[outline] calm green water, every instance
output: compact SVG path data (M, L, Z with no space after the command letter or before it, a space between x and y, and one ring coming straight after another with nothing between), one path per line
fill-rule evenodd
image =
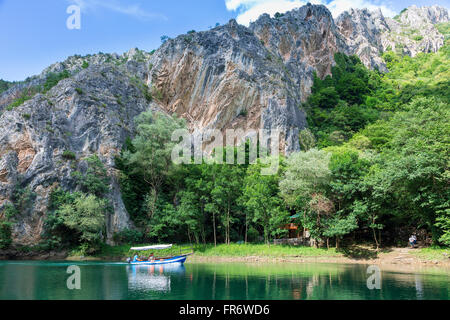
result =
M450 284L448 269L426 270L410 272L394 272L381 269L381 289L368 290L367 285L367 266L360 265L312 264L269 264L265 263L255 264L209 264L187 263L183 266L167 267L156 267L145 266L135 267L120 263L74 262L8 262L0 261L0 299L37 299L41 300L54 299L152 299L187 299L191 300L204 299L242 299L259 300L281 299L285 300L328 299L338 300L345 299L431 299L449 300ZM69 290L66 283L69 276L66 269L71 265L80 266L81 276L81 290Z

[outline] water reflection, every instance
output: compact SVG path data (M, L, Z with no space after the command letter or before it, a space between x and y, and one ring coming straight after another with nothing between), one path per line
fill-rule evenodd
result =
M185 267L181 264L169 264L167 265L162 265L158 266L132 265L127 266L128 280L128 289L132 291L142 291L171 292L171 276L175 275L182 276L185 272Z
M422 300L423 298L423 291L422 276L418 274L415 274L415 279L416 295L418 300Z
M263 264L239 264L189 263L185 265L135 266L120 263L38 262L0 262L0 299L31 299L44 300L65 299L69 300L80 299L130 299L134 300L149 299L207 300L212 299L225 300L229 299L246 300L302 300L311 299L315 300L376 299L438 299L449 300L450 285L448 269L426 270L407 270L403 268L388 270L382 267L381 290L370 290L367 286L367 266L361 265L267 263ZM78 265L81 270L81 290L68 290L66 283L68 276L67 267L72 264Z

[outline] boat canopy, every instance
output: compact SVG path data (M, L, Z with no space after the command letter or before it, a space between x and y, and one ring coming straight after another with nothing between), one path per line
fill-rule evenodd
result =
M159 250L168 249L172 247L172 244L167 244L169 245L156 245L152 246L138 247L133 247L129 250L138 251L157 250Z

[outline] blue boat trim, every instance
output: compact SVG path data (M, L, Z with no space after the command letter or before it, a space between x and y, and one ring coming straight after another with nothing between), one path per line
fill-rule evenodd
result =
M187 259L187 255L181 255L183 256L178 256L171 258L162 260L146 261L130 261L130 264L133 265L159 265L175 263L184 263L186 260Z

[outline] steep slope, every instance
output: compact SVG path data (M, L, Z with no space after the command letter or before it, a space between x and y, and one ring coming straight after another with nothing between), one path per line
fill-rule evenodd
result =
M315 6L308 4L308 5L289 12L278 18L271 18L266 14L262 15L258 20L250 25L250 28L273 55L278 56L295 81L295 86L300 89L302 101L305 101L310 92L314 71L321 78L331 73L331 67L334 63L334 53L346 51L345 39L339 34L331 14L325 6Z
M16 242L24 244L33 244L39 241L42 231L51 191L60 186L67 190L75 190L75 183L72 172L86 170L85 158L96 153L106 165L110 178L111 191L108 196L113 206L113 213L107 217L107 234L110 239L113 233L131 225L128 215L122 201L114 165L114 157L121 149L125 140L133 131L133 120L137 115L151 107L140 88L136 84L129 72L136 74L139 68L145 69L145 64L138 64L134 61L130 61L121 68L111 64L95 65L79 72L72 77L61 81L46 94L38 94L20 106L4 113L0 118L0 208L9 203L17 190L27 188L34 194L32 204L15 219L19 222L14 225L13 236ZM64 152L74 153L75 159L66 159Z
M396 49L401 47L404 53L413 55L420 51L435 51L443 44L443 37L435 28L435 23L448 21L448 12L441 8L409 8L395 19L384 18L381 12L370 12L366 10L352 10L341 15L335 22L326 7L309 4L275 19L264 14L248 28L237 24L235 20L208 31L191 33L169 40L152 54L133 49L122 55L101 53L84 57L74 56L63 62L54 64L41 73L9 88L0 95L0 210L12 201L15 191L27 188L33 193L33 204L22 212L14 225L13 236L16 243L35 244L40 240L51 191L59 186L68 191L76 190L73 172L86 170L86 158L96 153L108 169L111 188L108 197L113 205L113 211L107 218L107 237L111 241L114 233L132 225L123 203L114 166L114 158L121 149L126 138L134 135L134 118L143 111L151 109L175 113L186 119L191 130L197 134L207 129L225 130L232 128L245 130L278 129L285 133L280 150L287 153L299 150L298 132L306 127L306 115L300 107L310 93L314 72L323 77L329 74L334 62L334 53L357 54L367 66L387 70L379 55L390 47ZM414 40L402 33L415 27L424 39ZM76 159L66 159L64 152L72 152Z
M232 20L228 24L209 31L184 35L168 41L150 58L151 73L148 85L152 87L155 94L156 101L162 109L172 113L174 112L188 120L189 126L193 131L200 132L207 129L223 129L237 128L245 130L278 129L285 133L285 147L281 150L288 152L298 150L298 130L306 126L305 116L298 108L301 98L300 92L297 91L294 81L283 63L266 49L250 30Z
M419 8L415 6L411 6L404 10L397 16L393 19L384 17L380 10L372 12L366 9L352 9L341 14L336 20L336 24L340 32L344 37L348 46L348 53L358 55L365 65L371 68L377 67L381 71L387 71L385 64L380 57L382 53L388 50L393 50L400 54L409 55L413 57L420 52L436 52L444 45L444 36L439 32L435 26L438 23L448 22L449 18L447 9L437 6Z

